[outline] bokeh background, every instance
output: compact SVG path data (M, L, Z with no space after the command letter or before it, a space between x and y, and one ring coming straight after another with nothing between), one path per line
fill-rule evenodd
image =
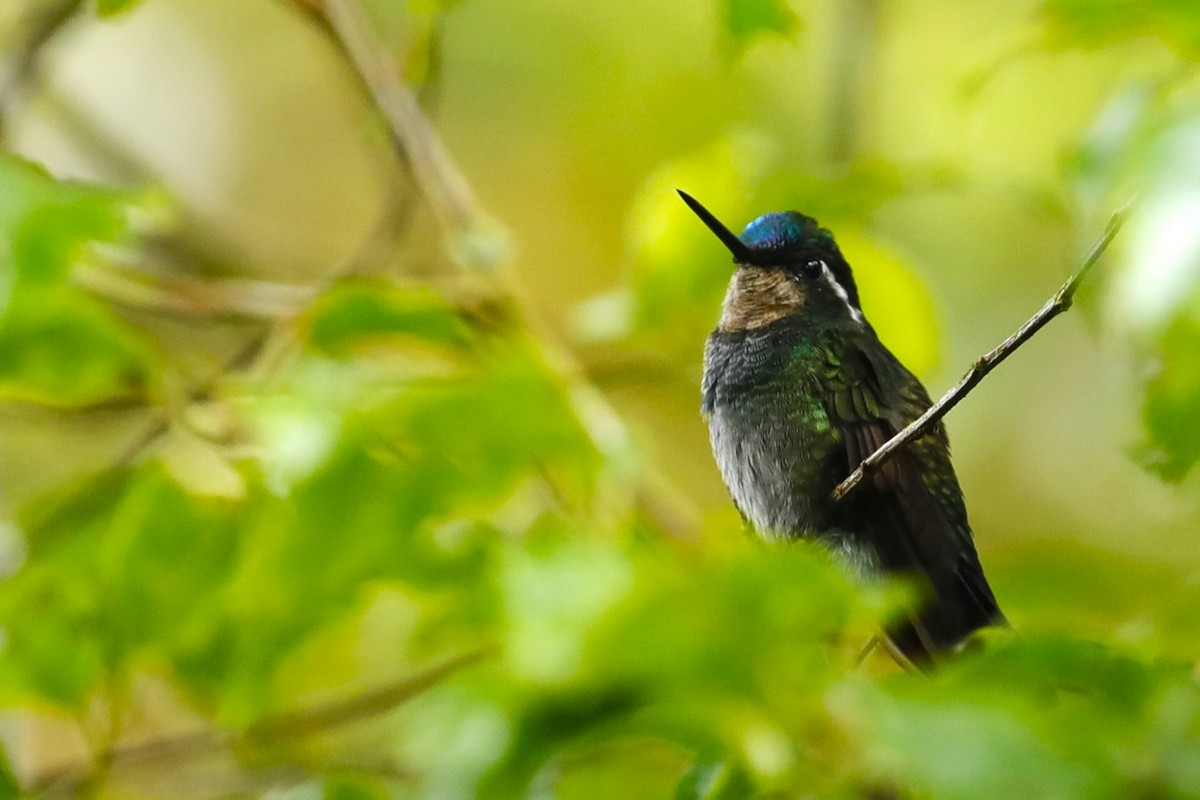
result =
M195 0L90 3L10 0L0 10L5 160L0 190L9 332L0 336L0 486L5 504L8 751L19 784L46 792L181 796L293 791L299 796L621 795L696 796L802 795L811 768L828 796L971 796L983 787L1051 796L1103 796L1116 785L1200 793L1200 752L1194 747L1200 507L1191 463L1200 452L1199 268L1200 264L1200 10L1168 1L959 3L948 0L651 0L627 6L591 0L373 0L369 3ZM893 596L855 593L813 554L780 556L747 545L711 458L698 406L701 351L728 276L727 256L674 195L685 188L736 229L763 212L796 207L833 229L856 270L868 319L936 396L1040 306L1081 262L1114 210L1134 200L1130 219L1066 316L1054 322L983 383L947 420L982 559L1004 609L1028 642L996 646L1041 676L1065 660L1082 675L1121 672L1093 647L1147 671L1086 696L1084 711L1040 719L1022 694L981 711L969 689L1009 673L955 673L953 687L914 689L885 662L853 672L845 643L794 669L825 689L800 708L777 708L766 688L737 712L699 677L691 700L650 693L673 714L695 705L696 718L630 722L595 681L616 671L592 630L629 603L724 618L702 602L662 601L649 587L671 573L700 598L778 593L782 560L816 573L803 592L826 592L847 641ZM253 728L428 666L459 640L500 647L509 670L473 678L408 717L384 702L370 725L268 748ZM839 704L960 690L963 707L918 736L907 723L936 712L897 700L863 734ZM378 566L429 555L395 531L407 525L449 550L483 536L481 573L442 564L437 577ZM123 747L195 730L233 732L232 755L205 738L140 770ZM695 633L716 649L791 631L773 610L761 627L736 617ZM1132 684L1148 687L1122 708L1150 733L1124 751L1105 736L1132 723L1105 705ZM574 785L555 748L581 731L596 744ZM962 730L985 732L976 753L931 755ZM1019 783L990 760L1015 753L1041 764ZM688 660L651 634L652 623L628 623L667 664ZM817 716L847 740L852 759L812 727ZM559 525L563 539L604 543L540 545L541 527ZM363 765L354 731L388 755ZM748 574L714 577L725 559L749 559ZM321 542L288 553L295 523ZM1079 725L1096 727L1084 757L1071 743ZM545 725L536 747L524 741L530 713ZM130 557L144 547L187 574ZM162 603L164 620L141 623L138 611ZM245 550L266 524L278 542ZM380 103L380 86L418 105ZM662 686L690 686L686 677L663 670ZM151 586L115 604L127 581ZM575 639L589 656L552 654ZM367 544L342 527L374 526ZM462 589L495 581L497 596Z

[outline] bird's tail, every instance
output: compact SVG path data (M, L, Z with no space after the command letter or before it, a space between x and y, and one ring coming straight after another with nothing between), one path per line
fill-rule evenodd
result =
M900 621L888 630L888 638L899 653L918 667L925 668L933 664L940 656L957 648L975 631L985 627L1007 624L1003 615L977 561L973 564L968 564L943 586L935 587L929 603L924 609Z

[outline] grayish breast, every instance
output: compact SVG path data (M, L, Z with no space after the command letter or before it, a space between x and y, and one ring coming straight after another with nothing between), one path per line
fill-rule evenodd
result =
M829 444L828 439L789 420L782 409L764 409L766 398L743 398L738 402L716 405L709 414L710 441L719 469L736 505L760 534L773 539L792 539L818 533L827 523L823 499L814 496L813 480Z
M771 541L810 539L822 542L854 571L864 575L876 573L879 562L873 550L839 525L830 493L845 470L845 449L838 432L831 425L821 399L802 383L803 369L783 369L770 358L755 358L754 343L713 340L706 352L703 409L709 425L710 441L717 465L737 508L760 535Z

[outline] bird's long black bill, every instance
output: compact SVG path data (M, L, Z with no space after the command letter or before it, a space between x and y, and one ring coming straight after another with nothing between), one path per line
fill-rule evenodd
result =
M753 253L737 236L722 223L697 200L682 190L677 189L678 194L689 207L722 242L732 253L736 262L740 264L746 264L753 263Z

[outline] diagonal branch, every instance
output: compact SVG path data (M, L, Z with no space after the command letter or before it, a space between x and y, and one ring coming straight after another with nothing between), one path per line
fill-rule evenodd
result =
M395 145L411 168L413 176L450 241L452 254L468 267L488 270L498 265L506 254L501 229L488 219L476 199L469 183L439 138L423 112L415 92L403 82L398 64L374 40L358 0L326 0L322 5L324 16L365 85L377 109L386 120Z
M47 45L77 13L83 5L82 0L56 0L43 4L28 12L28 20L7 63L0 66L0 105L11 102L37 73L38 61ZM6 121L0 115L0 124Z
M480 648L451 658L424 671L363 694L302 710L265 718L241 733L207 729L173 735L114 749L102 755L107 768L155 762L177 763L185 759L200 758L211 753L240 747L276 744L284 740L299 739L372 718L392 711L409 700L436 686L463 670L477 665L493 652L492 648ZM27 788L33 795L72 794L92 777L92 766L65 765L42 772L30 781Z
M919 417L881 446L861 463L832 493L833 501L840 501L866 477L874 473L899 449L924 436L990 372L1054 318L1071 307L1077 289L1116 236L1128 216L1133 200L1112 215L1104 232L1092 246L1083 264L1036 313L1015 332L994 349L976 360L964 376L939 400Z
M499 269L508 255L506 231L479 205L465 176L402 80L395 61L379 46L361 9L361 0L294 0L303 8L323 17L351 62L379 112L386 118L397 153L409 163L415 180L432 209L458 265L482 277L498 303L510 308L552 372L561 380L577 415L599 452L612 453L624 448L631 434L603 393L589 379L572 350L558 341L553 331L539 321L515 284ZM672 537L685 538L696 530L697 520L693 509L678 500L663 477L646 468L634 487L634 501L639 511Z

